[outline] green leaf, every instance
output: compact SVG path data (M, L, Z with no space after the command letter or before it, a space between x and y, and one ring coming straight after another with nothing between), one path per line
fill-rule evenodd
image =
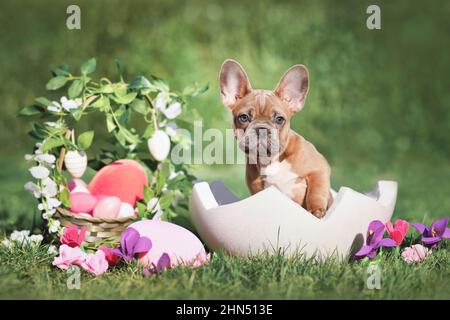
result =
M51 101L44 97L39 97L35 99L35 102L43 106L49 106L51 103Z
M143 76L140 76L132 80L129 86L130 89L134 89L138 90L143 88L152 89L153 87L153 86L148 79Z
M130 103L136 98L137 94L137 92L131 92L127 94L118 96L116 92L114 93L116 94L115 96L111 96L111 98L119 104L123 104L125 105Z
M107 114L106 118L107 130L109 133L116 129L116 125L113 119L113 116L111 114Z
M75 109L71 109L70 112L73 117L76 121L79 121L81 118L83 112L81 108L77 108Z
M30 105L32 106L28 106L21 109L18 115L19 117L30 116L36 115L41 113L41 112L45 111L42 107L35 105Z
M144 115L148 114L149 110L145 101L141 99L135 99L130 105L133 110L140 114Z
M96 67L96 60L95 58L91 58L84 63L83 64L80 69L82 74L85 75L89 74L95 71Z
M78 145L80 149L84 150L88 149L91 145L94 137L94 131L90 130L92 131L87 131L79 135L78 140Z
M66 76L70 75L69 70L69 66L66 64L62 64L64 65L61 65L52 71L55 76Z
M209 84L207 83L203 85L200 86L196 83L187 87L183 90L183 95L186 96L195 97L205 92L209 89Z
M149 124L146 128L143 134L143 137L147 139L151 137L153 135L154 131L154 126L151 124Z
M96 108L103 112L105 112L109 110L110 108L110 103L109 99L105 96L101 96L100 98L96 99L96 100L93 104L89 105L93 108Z
M81 80L77 79L78 80L74 80L70 86L69 85L68 94L69 98L72 99L78 97L81 93L83 89L83 83Z
M71 204L70 203L70 194L68 190L69 189L64 188L59 194L59 200L65 208L70 208Z
M57 76L53 78L52 78L47 82L46 87L47 90L56 90L64 86L67 81L67 78L64 76Z
M165 193L159 200L161 209L163 210L169 207L170 207L171 203L172 203L173 197L171 193Z
M149 201L155 196L154 191L147 186L145 186L144 191L144 198L145 202L148 202Z
M42 146L42 150L44 153L54 148L64 145L64 139L58 138L52 138L45 140L45 141Z

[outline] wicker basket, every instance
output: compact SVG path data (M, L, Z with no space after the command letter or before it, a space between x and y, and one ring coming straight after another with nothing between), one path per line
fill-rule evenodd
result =
M86 233L85 242L92 244L97 244L105 242L119 242L123 230L132 223L137 220L137 217L109 218L102 218L77 214L62 208L58 208L54 216L57 220L58 219L63 227L68 227L73 224L77 225L79 228L86 227Z
M86 231L85 242L95 245L106 242L118 242L123 231L126 227L138 219L136 216L129 217L117 218L102 218L78 214L63 208L58 208L53 218L58 219L62 227L68 227L74 224L78 226L78 228L86 227ZM66 151L64 147L61 148L57 166L58 171L61 172L63 167L64 159ZM67 130L65 137L73 141L75 135L73 130Z

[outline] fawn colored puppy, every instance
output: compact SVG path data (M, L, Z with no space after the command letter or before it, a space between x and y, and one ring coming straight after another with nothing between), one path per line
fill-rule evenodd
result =
M247 157L246 172L246 180L251 193L254 194L270 186L274 186L297 203L305 208L319 219L323 217L332 201L330 190L330 178L331 170L327 161L311 143L290 128L290 120L292 116L303 108L308 90L308 71L304 65L296 65L290 68L283 76L274 91L258 89L252 89L246 73L240 64L233 60L226 60L222 66L220 74L220 83L222 103L232 111L234 133L240 148L245 152Z

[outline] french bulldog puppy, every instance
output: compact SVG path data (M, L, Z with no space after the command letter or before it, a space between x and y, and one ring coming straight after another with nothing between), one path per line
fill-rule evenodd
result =
M221 67L220 78L221 97L224 105L232 111L234 134L241 149L245 152L247 157L246 172L246 180L251 193L254 194L270 186L274 186L297 203L305 208L318 218L322 218L332 200L330 189L330 179L331 169L326 159L316 149L313 144L295 132L290 127L290 120L292 116L303 108L308 90L308 71L304 65L296 65L290 68L283 76L274 91L257 89L252 89L246 73L240 64L233 60L226 60Z

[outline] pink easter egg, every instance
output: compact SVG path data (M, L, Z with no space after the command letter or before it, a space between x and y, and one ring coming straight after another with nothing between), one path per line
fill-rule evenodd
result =
M68 188L71 193L76 187L80 187L86 189L88 188L87 184L81 179L76 178L71 180L70 180L67 185Z
M108 196L98 201L98 202L94 209L93 214L94 217L107 218L115 218L117 217L120 210L121 202L121 201L118 197L112 196Z
M135 210L133 206L127 202L121 202L121 204L119 212L118 217L130 217L135 216Z
M178 225L160 220L141 220L130 225L128 228L133 228L138 231L140 235L150 239L152 243L152 247L147 253L139 255L139 262L145 266L150 267L158 264L160 258L165 252L170 258L170 267L179 265L190 266L198 266L204 263L206 258L206 253L202 242L190 231Z
M97 203L97 198L87 193L80 192L70 193L70 202L71 206L70 209L72 212L79 213L89 213L93 211L94 207L96 207Z

